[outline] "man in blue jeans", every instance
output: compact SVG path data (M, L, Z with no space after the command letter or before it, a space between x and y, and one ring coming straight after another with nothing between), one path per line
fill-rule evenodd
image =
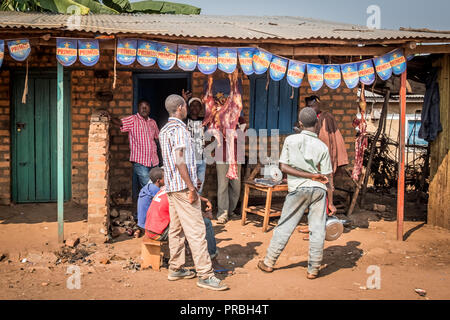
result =
M299 113L299 121L304 130L300 133L292 135L286 138L279 161L282 171L288 175L288 194L285 200L278 224L275 228L265 258L258 263L258 268L265 272L272 272L276 262L307 208L309 209L308 219L310 235L307 279L316 279L319 274L319 268L322 262L326 228L327 204L331 215L335 213L336 209L333 204L333 184L332 175L333 171L327 146L319 140L316 132L317 116L312 108L306 107Z

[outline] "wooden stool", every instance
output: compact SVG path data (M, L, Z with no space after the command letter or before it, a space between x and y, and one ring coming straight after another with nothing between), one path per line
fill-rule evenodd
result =
M242 217L241 224L245 225L247 213L251 213L259 215L264 217L262 230L266 233L270 217L279 217L281 214L281 206L277 206L272 209L272 192L281 191L288 191L288 187L287 184L282 184L276 185L272 187L255 183L248 180L245 184L244 196L242 204ZM252 206L248 207L248 200L250 189L258 190L266 193L266 201L265 206Z
M161 252L161 246L168 241L158 241L151 239L144 235L141 247L141 256L142 260L141 269L144 269L150 267L150 265L153 270L160 271L161 261L163 257L163 252Z

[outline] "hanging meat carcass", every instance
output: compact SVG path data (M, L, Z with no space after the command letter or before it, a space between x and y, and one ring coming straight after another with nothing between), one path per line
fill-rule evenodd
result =
M202 101L205 105L205 117L203 123L208 129L213 130L213 134L218 142L218 147L221 147L220 133L227 143L227 159L229 163L228 171L226 176L230 179L233 180L238 178L237 165L235 157L236 150L234 142L237 136L236 128L243 105L242 104L242 97L238 87L238 72L237 70L228 76L230 81L230 94L223 103L215 100L212 91L213 78L209 75L207 89Z

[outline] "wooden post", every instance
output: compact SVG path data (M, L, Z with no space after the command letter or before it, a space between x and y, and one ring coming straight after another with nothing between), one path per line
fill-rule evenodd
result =
M400 116L399 133L400 137L399 142L399 151L398 174L398 179L397 202L397 240L403 241L403 230L404 208L405 186L405 130L406 100L406 85L407 71L405 70L401 75L400 102Z
M63 99L64 95L63 76L63 67L58 61L57 66L57 203L58 235L58 239L59 243L63 243L64 239L64 207L63 209L64 201L64 169L63 165L64 137L64 127L63 129L64 121L64 103Z
M241 213L242 217L241 221L241 225L245 225L246 221L247 211L248 206L249 190L249 185L246 183L244 183L244 194L242 204L242 209Z
M263 222L263 232L266 232L268 227L270 217L272 198L272 187L269 187L267 192L266 195L267 198L266 199L265 212Z
M364 204L364 200L367 188L368 180L371 173L371 167L377 143L382 130L386 121L387 112L390 96L390 89L388 88L385 94L385 99L383 105L379 123L376 133L372 141L369 156L368 162L366 168L366 173L361 187L361 193L360 197L359 202L360 207L362 208Z

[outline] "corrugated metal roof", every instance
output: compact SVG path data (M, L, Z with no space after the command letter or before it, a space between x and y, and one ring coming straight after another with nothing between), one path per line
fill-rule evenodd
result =
M133 14L110 15L100 14L75 17L66 15L41 13L0 12L0 28L27 28L69 30L69 22L76 23L79 17L79 24L74 26L73 30L108 34L125 33L203 38L223 38L248 40L275 39L295 40L316 39L365 40L412 39L431 39L450 40L450 34L425 32L417 32L381 29L382 30L371 30L364 26L332 22L299 17L277 16L224 16L202 15L167 15Z
M376 103L380 102L384 102L384 96L381 95L370 91L369 90L365 90L365 97L367 102L376 102ZM406 101L409 102L423 102L424 98L424 94L406 94ZM399 102L400 97L398 96L400 95L391 95L389 101L390 102ZM358 90L357 96L360 97L360 90Z

